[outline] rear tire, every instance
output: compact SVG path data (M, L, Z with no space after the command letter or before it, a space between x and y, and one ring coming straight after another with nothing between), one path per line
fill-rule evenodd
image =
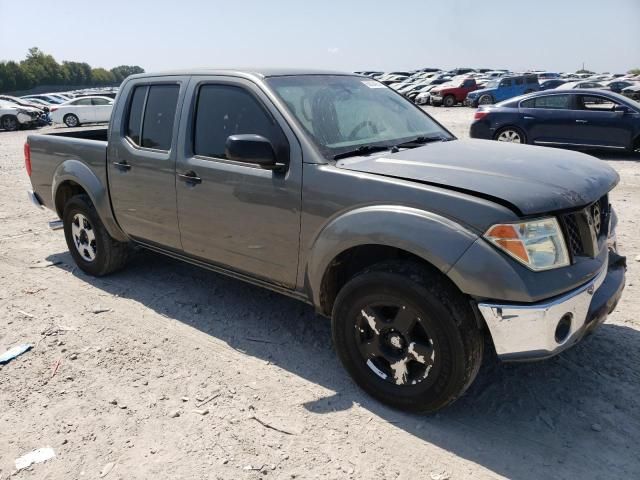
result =
M494 140L510 143L522 144L526 144L526 137L523 131L516 127L509 126L499 129L494 136Z
M18 129L20 125L17 118L13 115L4 115L0 120L0 127L6 131L14 131Z
M74 114L68 114L64 117L63 121L67 127L74 128L72 127L77 127L81 125L78 117Z
M99 217L95 208L87 194L73 196L65 205L63 215L63 221L65 237L69 250L75 262L84 272L93 276L103 276L123 268L127 261L129 250L128 244L114 240L108 233Z
M461 396L475 378L482 360L484 340L467 299L439 273L410 262L386 262L374 266L356 275L340 290L334 305L332 319L333 341L342 363L357 384L370 395L393 407L408 411L433 412L451 403Z
M448 95L444 97L443 102L443 106L446 107L450 108L454 106L457 103L455 97L452 95Z

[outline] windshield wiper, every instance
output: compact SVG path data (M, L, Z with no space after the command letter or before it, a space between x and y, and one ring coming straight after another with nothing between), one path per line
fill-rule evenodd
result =
M442 142L448 141L451 139L446 137L438 135L440 136L419 136L415 138L405 142L395 145L396 148L410 148L420 146L429 143L441 141Z
M353 156L362 155L387 150L391 147L388 146L362 145L356 149L340 153L333 156L333 159L336 160Z

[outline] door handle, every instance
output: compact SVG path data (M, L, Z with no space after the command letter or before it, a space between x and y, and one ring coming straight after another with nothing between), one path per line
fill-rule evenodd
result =
M122 170L123 170L127 171L131 169L131 165L125 162L113 162L113 165Z
M586 120L577 119L576 122L577 123L585 124L589 122Z
M528 116L524 116L523 119L528 120L534 120L535 118L536 117Z
M190 184L198 184L202 183L202 178L198 177L196 173L192 171L191 171L186 172L181 174L178 174L179 179L184 182Z

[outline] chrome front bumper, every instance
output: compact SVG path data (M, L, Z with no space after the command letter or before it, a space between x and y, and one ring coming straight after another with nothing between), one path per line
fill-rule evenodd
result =
M581 287L571 292L551 300L529 305L486 303L479 303L478 308L484 319L490 332L499 358L510 361L543 359L557 354L575 344L602 323L618 303L624 287L626 263L625 258L613 252L609 252L609 263L599 272L597 276Z

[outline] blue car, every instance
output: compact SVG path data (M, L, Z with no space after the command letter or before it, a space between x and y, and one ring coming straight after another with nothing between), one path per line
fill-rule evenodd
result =
M535 92L541 88L536 75L522 75L520 76L508 76L488 82L483 89L477 90L468 94L465 100L464 104L468 106L476 107L480 105L489 105L528 93Z
M524 143L551 146L564 146L578 148L600 148L632 151L640 149L640 104L621 95L612 92L597 90L573 89L575 90L553 90L535 93L509 100L493 106L480 107L475 113L470 132L471 138L490 139L514 143Z

